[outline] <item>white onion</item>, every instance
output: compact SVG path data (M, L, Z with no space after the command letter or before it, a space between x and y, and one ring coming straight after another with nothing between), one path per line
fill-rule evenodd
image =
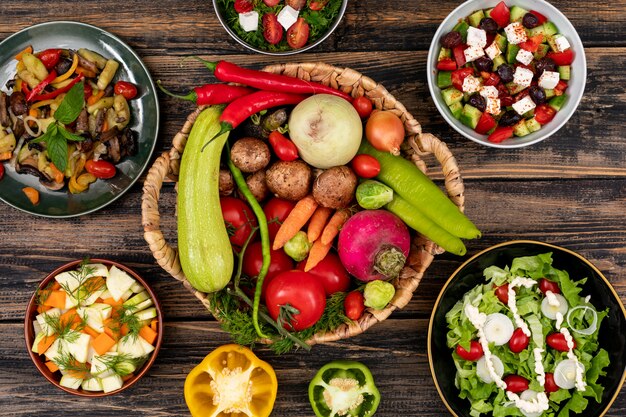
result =
M537 399L538 393L539 392L530 389L523 391L520 395L520 399L524 401L532 401ZM543 411L535 412L527 412L524 410L520 408L520 410L524 416L529 417L540 417L543 413Z
M571 329L573 331L580 334L586 335L590 335L594 333L597 329L597 319L598 321L597 312L591 307L586 305L582 305L573 308L568 312L566 318L568 325ZM592 312L593 316L592 322L588 328L584 329L578 329L573 326L570 320L570 316L575 310L583 309Z
M19 154L25 140L25 136L22 136L19 140L16 147L13 152L13 154L9 165L13 168L15 168L18 157Z
M505 345L512 337L514 330L513 324L509 317L500 313L494 313L487 316L483 331L488 342L493 343L497 346Z
M573 389L576 385L576 380L577 366L579 366L584 369L583 365L574 360L568 359L560 362L557 365L554 372L554 379L555 383L559 388L566 389Z
M559 306L554 306L549 303L549 298L545 297L542 301L541 306L541 310L544 316L552 320L556 320L557 313L560 313L564 316L567 312L569 308L567 301L562 295L558 294L554 294L559 303Z
M43 130L40 122L39 119L38 119L30 115L23 118L24 126L25 129L28 134L33 137L39 137L43 132ZM36 123L38 128L38 132L36 134L30 127L28 122L32 121Z
M482 381L486 383L490 383L495 382L491 376L487 367L485 356L483 356L477 361L477 365L476 374ZM497 376L501 378L504 373L504 366L501 360L495 355L491 355L490 359L493 366L495 372Z

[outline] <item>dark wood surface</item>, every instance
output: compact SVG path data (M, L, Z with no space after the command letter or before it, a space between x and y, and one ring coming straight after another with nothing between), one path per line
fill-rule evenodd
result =
M150 2L136 0L80 1L3 0L0 9L0 40L32 24L53 20L76 20L97 25L123 38L139 53L156 79L167 80L171 88L183 89L212 80L204 69L193 64L181 73L179 58L191 54L223 58L252 67L283 61L320 61L353 68L384 84L421 121L424 131L435 133L445 140L456 157L466 182L467 213L483 231L483 239L468 244L468 255L509 239L535 239L567 247L587 257L603 271L622 299L626 301L626 143L623 137L626 121L626 39L622 32L626 23L625 0L588 3L582 0L552 2L572 20L585 44L588 63L588 83L581 105L567 125L552 138L531 147L510 151L485 148L458 136L439 116L427 91L425 66L426 52L438 24L457 5L457 1L443 0L435 7L430 2L351 0L344 20L334 35L312 52L287 58L273 58L247 53L225 33L215 16L209 1L173 0ZM68 220L38 219L2 204L0 212L0 415L59 416L107 415L188 416L182 392L185 375L209 352L230 339L187 291L157 266L142 236L140 213L141 180L121 199L95 214ZM23 315L28 301L38 282L59 264L86 256L110 258L129 265L151 282L163 305L166 322L164 345L151 371L134 387L119 396L95 400L77 399L50 386L38 373L28 357L23 338ZM361 336L324 346L316 346L311 353L297 352L278 357L263 347L256 352L277 370L279 390L274 416L312 416L306 393L308 382L318 368L330 360L344 358L364 361L374 373L383 398L377 416L440 416L448 414L437 394L429 372L425 345L428 320L441 285L464 260L447 254L436 258L409 305ZM162 120L157 152L167 149L192 106L160 96ZM168 239L175 239L173 213L175 194L171 183L163 189L162 206L170 209L162 218ZM626 392L622 391L607 416L626 416Z

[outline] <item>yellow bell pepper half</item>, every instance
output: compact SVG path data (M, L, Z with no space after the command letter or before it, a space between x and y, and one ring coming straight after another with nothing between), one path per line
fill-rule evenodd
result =
M193 417L218 417L235 415L243 417L268 417L272 412L277 393L277 379L274 370L268 363L261 360L248 348L234 344L230 344L219 347L212 352L197 366L189 373L185 381L184 394L186 403Z

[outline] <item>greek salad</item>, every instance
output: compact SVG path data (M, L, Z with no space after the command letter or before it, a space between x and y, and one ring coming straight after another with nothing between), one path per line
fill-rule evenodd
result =
M471 402L470 416L476 417L484 414L496 416L567 417L572 413L583 413L591 400L601 401L604 389L598 380L609 364L608 352L599 346L598 336L601 323L608 313L608 309L600 311L592 304L590 297L582 294L586 278L576 281L572 280L567 272L553 267L551 252L534 256L515 258L508 267L490 266L482 272L488 282L474 287L463 296L446 315L448 327L447 344L453 351L452 355L457 370L455 383L460 392L459 396Z
M440 39L441 47L437 64L437 84L444 100L453 116L478 133L488 136L489 141L498 143L515 136L522 137L539 130L554 118L567 100L566 92L571 75L571 65L574 60L574 53L568 40L548 18L533 10L526 10L518 6L509 7L502 1L491 9L478 10L460 22Z

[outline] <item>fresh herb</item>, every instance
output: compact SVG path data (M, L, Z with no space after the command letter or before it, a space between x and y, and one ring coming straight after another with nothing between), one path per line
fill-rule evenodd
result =
M71 376L75 378L82 379L91 378L90 370L90 366L86 363L82 363L76 360L76 359L72 354L68 352L64 352L62 345L60 345L57 356L52 361L62 370Z
M71 343L75 342L80 336L80 332L86 325L85 320L75 313L67 317L63 317L59 314L44 314L43 316L46 326L51 330L53 335L56 335L58 339Z
M60 283L62 289L66 292L68 297L72 297L79 307L97 291L101 289L105 284L104 280L99 276L94 275L96 268L89 265L90 260L86 257L80 264L78 269L70 272L71 276L76 280L77 284L73 291L68 283Z
M120 354L114 355L110 354L106 354L99 357L98 361L104 365L106 370L110 370L122 377L132 374L134 370L138 368L147 360L147 356L143 356L138 358L135 358L127 354Z
M132 340L136 340L142 327L143 327L141 322L137 316L134 313L136 309L136 306L132 305L127 306L121 305L117 311L119 318L118 322L120 326L120 330L125 324L128 332L123 339L132 338Z
M43 306L46 301L49 297L53 290L52 288L54 285L54 281L52 281L47 284L45 288L37 290L35 298L37 306Z
M54 165L62 172L66 171L68 160L68 141L73 142L83 141L85 138L74 134L68 131L64 126L74 122L82 111L84 107L84 82L81 81L72 87L66 95L53 116L55 121L49 125L45 133L32 141L33 143L40 142L46 142L48 154Z

